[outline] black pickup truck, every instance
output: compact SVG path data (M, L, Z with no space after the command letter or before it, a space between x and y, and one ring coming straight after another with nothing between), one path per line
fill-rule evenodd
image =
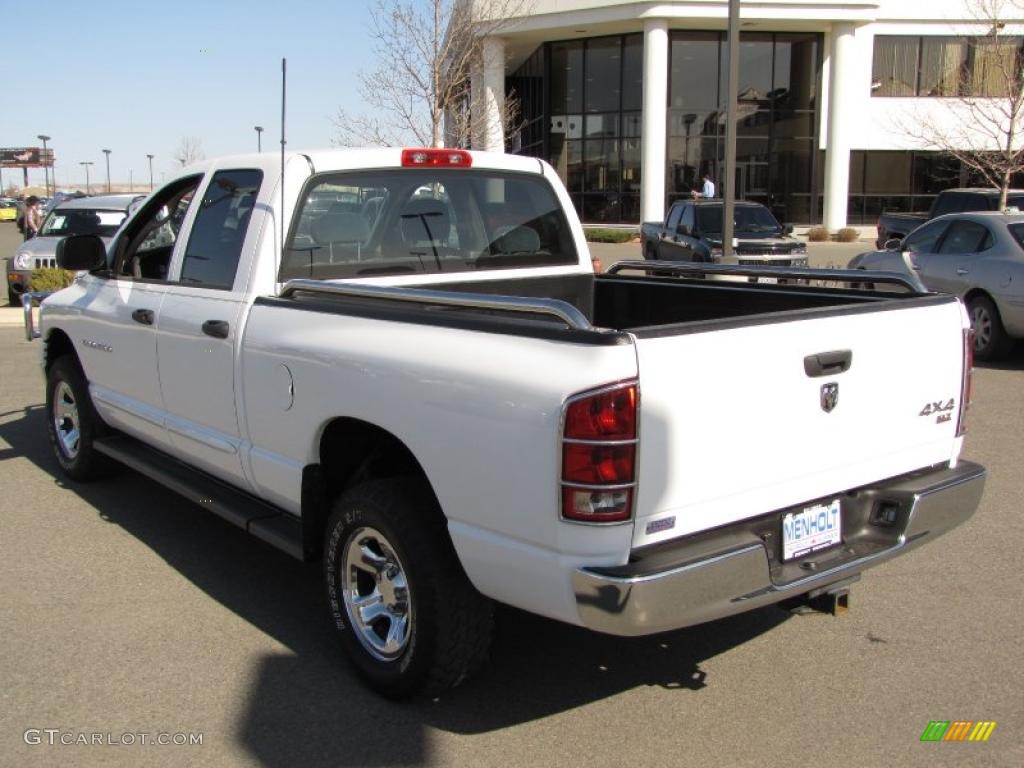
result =
M644 258L650 260L722 262L723 201L711 199L679 200L670 207L664 222L644 222L641 227L641 244ZM735 205L733 263L778 266L807 266L806 243L791 237L792 225L781 225L764 205L738 200Z
M884 249L885 243L891 239L900 240L923 223L939 216L951 213L991 210L996 210L999 199L999 190L984 188L959 188L941 191L927 213L884 213L880 215L877 225L876 247L880 250ZM1024 210L1024 190L1008 190L1007 206Z

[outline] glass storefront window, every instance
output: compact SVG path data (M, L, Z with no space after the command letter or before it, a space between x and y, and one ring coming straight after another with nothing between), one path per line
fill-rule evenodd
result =
M551 114L560 115L583 112L583 46L582 42L568 42L551 44L550 93Z
M910 175L911 158L909 152L896 152L881 151L868 153L865 171L864 192L870 194L884 194L895 195L906 194L910 188Z
M585 184L585 191L617 191L619 187L620 152L618 139L597 139L584 142Z
M623 44L622 99L622 109L627 110L641 110L642 104L643 86L642 82L643 64L643 34L638 34L625 36Z
M622 64L621 37L591 39L586 41L585 70L585 112L602 112L620 109L620 83Z
M717 110L719 105L718 88L718 78L719 33L676 33L671 37L670 108L685 108L692 112L705 112Z

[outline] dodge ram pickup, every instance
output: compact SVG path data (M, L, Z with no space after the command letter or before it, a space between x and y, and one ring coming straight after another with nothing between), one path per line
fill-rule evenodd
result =
M658 277L639 259L594 275L581 226L556 172L536 158L441 149L376 149L290 153L278 168L269 154L223 158L183 169L127 219L109 245L89 234L61 240L57 261L80 274L71 286L43 300L38 331L46 388L46 423L57 463L75 482L97 478L115 462L137 470L299 559L322 559L327 600L341 648L370 687L391 698L451 688L480 667L486 657L495 601L598 631L625 636L663 632L779 602L841 595L861 571L930 541L970 517L980 500L985 469L960 459L971 374L968 320L958 298L921 292L911 277L829 270L833 279L903 283L906 293L694 279L691 265L657 262ZM817 278L811 269L699 264L701 272Z

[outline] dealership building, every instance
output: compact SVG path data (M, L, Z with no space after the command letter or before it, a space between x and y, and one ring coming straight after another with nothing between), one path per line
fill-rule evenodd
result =
M977 182L959 163L937 150L923 129L955 124L963 95L991 96L1000 92L999 70L984 42L993 32L1018 43L1024 31L1024 12L1007 2L1011 15L997 23L979 19L973 0L878 0L869 3L828 0L745 0L741 3L739 67L736 196L768 205L781 220L800 224L823 223L830 228L873 223L882 210L924 210L940 189ZM629 223L661 219L669 203L696 190L707 173L723 192L727 65L727 0L676 0L668 2L625 2L621 0L527 0L524 14L483 39L483 62L473 75L474 147L543 157L557 169L585 223ZM518 104L515 132L502 127L506 93Z

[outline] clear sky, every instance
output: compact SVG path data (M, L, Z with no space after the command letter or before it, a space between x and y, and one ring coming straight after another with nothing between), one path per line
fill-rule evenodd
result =
M357 91L356 72L374 66L368 31L370 3L365 0L172 0L50 0L44 3L0 0L0 39L6 65L0 95L0 147L42 146L36 135L47 134L55 154L57 183L84 187L83 161L92 161L90 181L105 182L104 148L111 149L111 176L114 183L128 183L130 168L136 183L149 181L146 154L154 154L154 181L174 167L173 154L182 136L197 136L207 157L256 150L255 125L263 125L263 150L280 151L280 60L288 58L288 148L326 147L334 131L330 119L340 107L357 112L366 111ZM3 169L3 184L22 183L21 169ZM43 184L43 169L29 170L30 184Z

